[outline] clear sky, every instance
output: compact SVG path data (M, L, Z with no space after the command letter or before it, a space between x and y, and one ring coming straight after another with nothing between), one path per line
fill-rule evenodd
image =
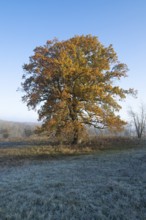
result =
M129 77L121 81L121 87L126 88L132 87L138 90L138 99L129 98L122 104L123 108L120 115L125 119L127 119L127 110L128 106L132 106L132 108L136 110L140 102L146 102L146 18L146 0L0 0L0 119L18 121L37 121L37 114L33 111L28 111L25 103L22 103L21 99L22 93L16 91L19 86L20 88L22 73L23 75L22 65L28 62L28 58L33 54L33 50L36 46L40 46L45 44L47 40L52 39L56 37L60 40L64 40L74 36L74 35L91 34L98 37L101 43L102 43L106 46L113 43L113 46L118 55L120 61L126 63L129 69L128 73Z

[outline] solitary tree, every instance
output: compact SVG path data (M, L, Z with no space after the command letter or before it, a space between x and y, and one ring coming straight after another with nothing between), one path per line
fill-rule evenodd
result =
M35 48L34 55L30 57L29 63L24 65L23 68L25 72L23 76L22 87L25 94L22 98L27 104L27 106L38 110L39 120L43 120L42 131L46 131L50 134L52 132L57 135L63 131L72 133L72 144L77 143L80 130L84 129L84 124L91 125L97 128L102 128L107 127L120 129L125 123L117 114L121 107L117 101L120 100L125 99L127 94L135 92L131 89L126 90L115 85L116 80L120 80L122 77L126 77L127 70L128 70L126 65L118 61L117 56L112 46L105 47L99 42L98 38L90 35L85 36L77 36L65 41L59 41L56 39L47 42L44 46Z
M33 135L33 129L29 128L31 127L26 127L24 130L24 135L23 133L24 137L31 137L29 136Z
M3 128L5 129L0 129L0 134L1 134L3 138L8 138L9 136L9 132L7 128Z
M143 104L140 106L139 113L137 113L130 108L129 113L129 114L132 119L135 130L138 138L141 138L145 130L146 126L146 111L144 106Z

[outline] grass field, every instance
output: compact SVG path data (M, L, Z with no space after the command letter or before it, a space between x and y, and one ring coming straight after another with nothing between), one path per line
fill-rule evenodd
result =
M71 151L57 149L51 153L51 146L48 151L46 146L25 146L27 143L21 144L19 143L14 145L6 143L0 144L0 219L3 220L51 220L75 220L73 219L89 220L93 219L98 220L146 220L146 149L144 146L121 150L94 151L90 152L90 148L85 148L83 156L79 151L74 149ZM60 151L63 156L58 156ZM66 154L70 154L70 156L65 156Z

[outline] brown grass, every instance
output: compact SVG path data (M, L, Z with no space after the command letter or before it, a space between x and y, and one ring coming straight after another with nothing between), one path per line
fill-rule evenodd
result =
M0 164L1 166L10 165L15 165L22 164L36 160L45 160L57 158L64 156L69 156L87 154L93 153L105 150L120 150L132 148L136 148L144 145L145 141L136 139L119 137L97 137L87 142L85 142L81 144L75 145L50 145L50 143L46 140L36 141L38 140L33 140L9 141L4 143L0 142Z

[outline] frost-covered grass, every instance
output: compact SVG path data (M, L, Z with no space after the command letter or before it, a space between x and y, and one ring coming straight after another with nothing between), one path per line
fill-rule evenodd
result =
M51 160L49 158L44 160L28 160L24 163L14 166L0 166L0 220L7 220L72 220L76 219L83 220L119 220L146 220L146 148L142 147L133 149L116 151L108 151L100 152L88 155L66 157L58 158Z

